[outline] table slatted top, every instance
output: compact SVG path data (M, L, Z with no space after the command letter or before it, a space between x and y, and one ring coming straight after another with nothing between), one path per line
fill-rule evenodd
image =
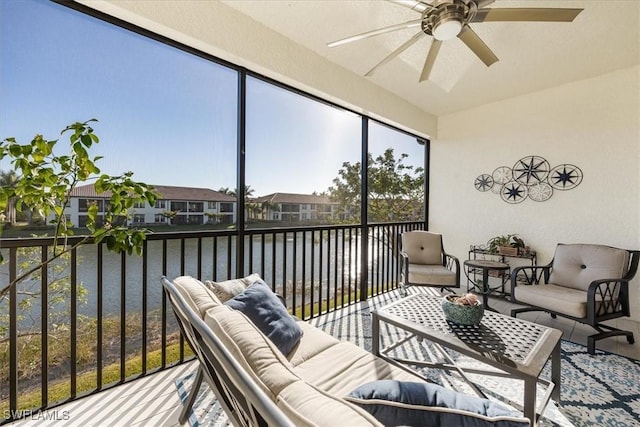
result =
M486 311L480 325L460 325L446 321L441 308L442 298L424 294L415 294L375 311L381 320L389 321L426 337L446 343L448 347L466 352L470 351L483 358L521 367L532 367L535 372L541 370L561 335L560 331L526 321Z

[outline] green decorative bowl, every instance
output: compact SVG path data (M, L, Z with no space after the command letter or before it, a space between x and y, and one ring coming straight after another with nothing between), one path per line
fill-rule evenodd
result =
M451 301L462 295L447 295L442 300L442 308L446 320L461 325L477 325L480 323L484 313L484 307L482 303L478 301L477 305L462 305Z

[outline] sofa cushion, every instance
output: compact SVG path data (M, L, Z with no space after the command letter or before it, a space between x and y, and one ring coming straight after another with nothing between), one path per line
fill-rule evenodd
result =
M418 377L396 366L349 342L341 342L317 354L308 360L294 367L293 371L304 380L329 393L339 396L344 396L361 384L372 381L383 379L392 379L404 381L421 381Z
M248 318L239 311L234 310L224 305L207 310L204 321L221 340L225 346L261 387L273 400L283 388L300 378L292 372L290 364L270 340L266 338Z
M465 395L445 388L438 385L421 382L404 382L388 380L384 380L365 384L352 391L345 399L363 408L373 415L384 425L423 426L455 426L522 427L529 425L529 421L518 413L486 399Z
M603 279L622 278L627 272L629 261L629 251L601 245L583 244L559 244L556 249L553 262L553 268L548 282L557 285L586 291L593 280Z
M351 404L340 398L324 392L310 384L303 381L297 381L286 387L276 399L276 403L297 427L312 426L347 426L351 427L364 426L368 427L381 425L374 417L359 407Z
M303 335L298 344L286 357L294 367L314 357L320 353L341 342L335 338L328 334L304 321L297 321L298 325L302 328Z
M302 330L296 321L288 312L283 304L267 285L259 279L242 292L231 299L224 303L230 307L244 313L258 328L262 332L269 338L284 355L289 354L293 348L297 345L302 335Z
M202 282L190 276L181 276L174 279L173 282L176 286L177 289L186 301L196 313L199 313L201 318L203 318L207 310L221 304L221 302Z
M254 273L243 278L233 279L220 282L217 282L209 280L205 281L205 285L218 297L220 301L225 302L244 291L248 286L261 279L258 273Z

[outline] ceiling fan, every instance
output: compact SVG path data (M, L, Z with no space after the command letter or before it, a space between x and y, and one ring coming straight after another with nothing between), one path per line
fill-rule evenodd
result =
M434 0L430 3L416 0L387 0L409 8L421 14L421 18L370 31L328 43L327 47L333 47L357 41L378 35L409 28L419 27L420 31L413 36L386 57L364 75L368 77L372 76L377 69L387 63L407 49L422 37L426 35L434 38L424 64L420 77L419 82L428 80L437 56L443 42L458 37L487 67L498 61L497 57L492 51L473 30L469 24L487 22L525 21L534 22L571 22L584 9L554 8L485 8L496 0Z

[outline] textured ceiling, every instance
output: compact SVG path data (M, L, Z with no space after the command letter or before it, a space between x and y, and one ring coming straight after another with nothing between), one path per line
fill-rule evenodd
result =
M490 22L471 24L474 30L500 59L488 68L458 39L444 42L437 58L429 81L417 83L431 42L431 37L423 37L411 47L367 78L387 90L398 95L427 112L440 116L496 101L633 66L640 63L640 0L556 0L552 1L538 0L520 1L498 0L489 7L553 7L584 8L583 12L571 23ZM361 76L418 31L414 27L331 48L326 43L349 36L419 18L418 13L402 6L385 1L348 0L250 0L225 0L225 4L333 62Z

